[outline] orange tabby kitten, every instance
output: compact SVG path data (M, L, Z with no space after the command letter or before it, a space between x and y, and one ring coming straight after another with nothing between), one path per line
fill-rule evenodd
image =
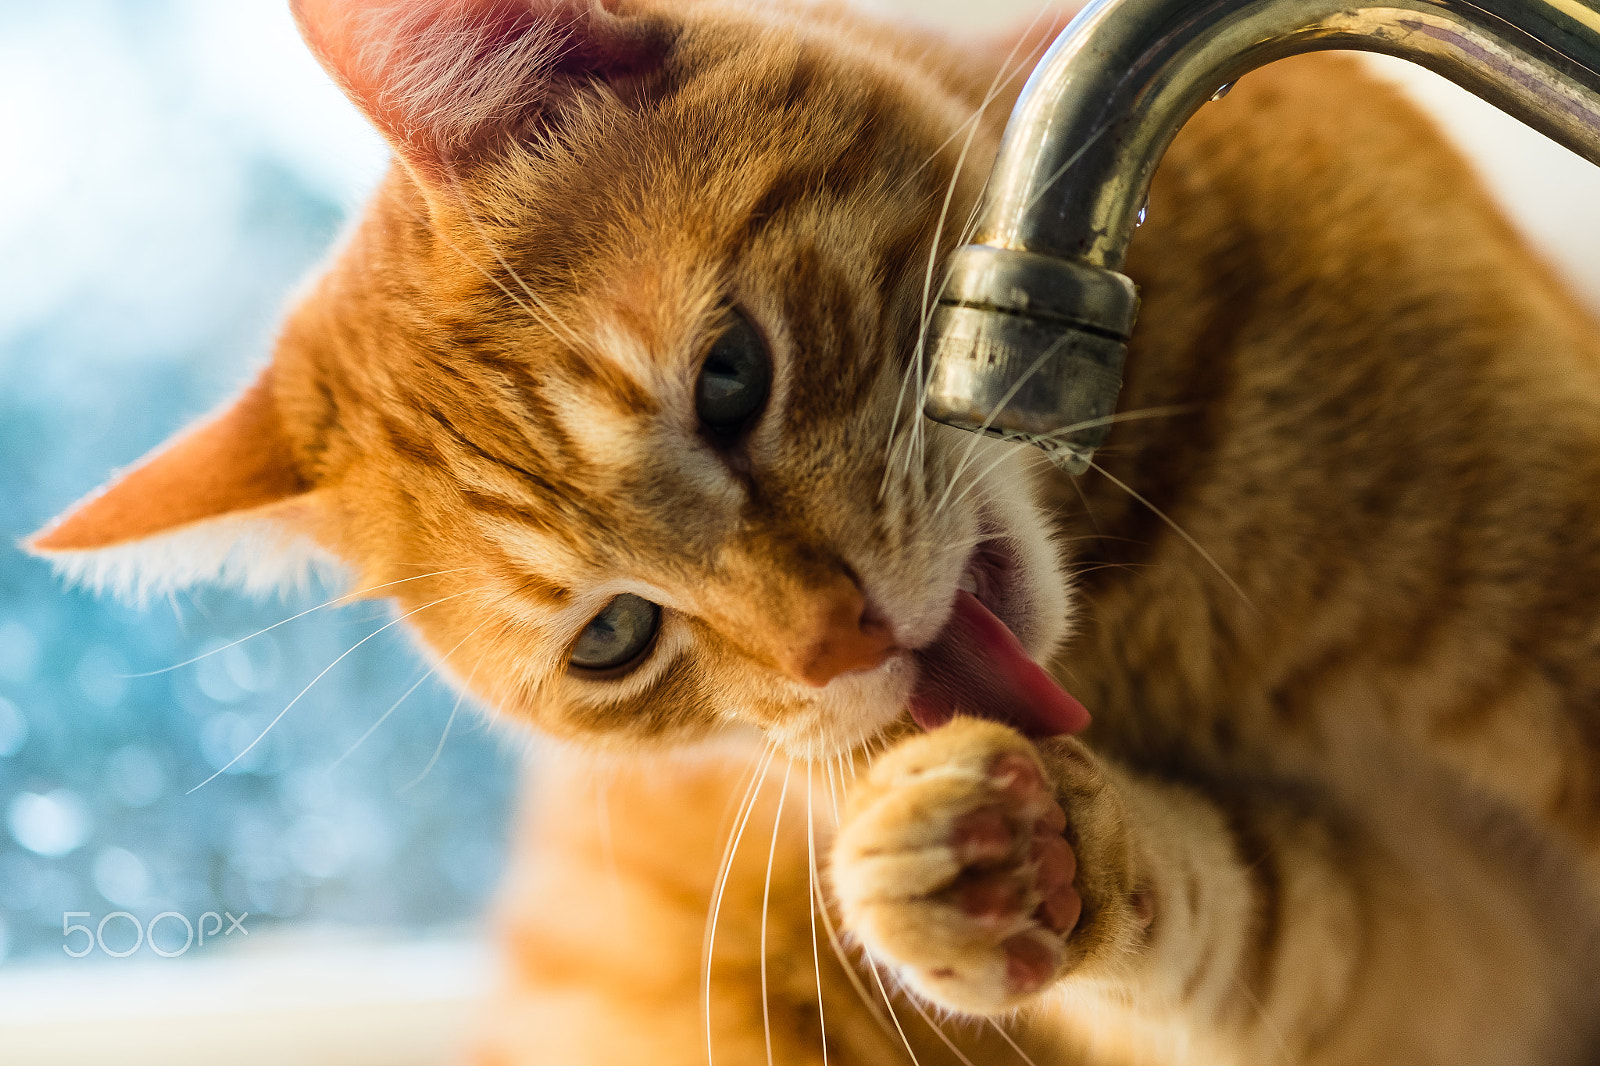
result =
M288 319L270 365L239 399L73 510L33 542L78 577L138 594L217 575L261 583L316 554L343 562L357 590L383 590L450 673L506 717L613 757L602 767L567 751L542 769L527 862L506 891L515 979L479 1045L482 1062L637 1063L949 1063L1581 1063L1600 1059L1600 350L1595 328L1424 121L1347 59L1306 58L1259 71L1193 119L1163 162L1129 266L1145 302L1105 468L1070 484L1029 451L927 425L916 412L919 330L940 255L958 244L1020 77L1060 23L993 47L937 39L834 7L662 0L299 0L295 8L310 47L392 143L398 160L361 221ZM666 744L726 735L685 755Z

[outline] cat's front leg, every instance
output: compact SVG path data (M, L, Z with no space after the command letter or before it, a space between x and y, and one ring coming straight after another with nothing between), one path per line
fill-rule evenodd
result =
M1134 882L1121 802L1092 756L1074 741L1055 741L1042 750L1011 728L975 719L959 719L942 729L907 740L876 760L863 782L854 787L833 852L832 879L846 926L879 962L893 964L909 984L936 1004L974 1014L994 1014L1018 1007L1091 958L1122 953L1138 940L1149 919L1148 898Z

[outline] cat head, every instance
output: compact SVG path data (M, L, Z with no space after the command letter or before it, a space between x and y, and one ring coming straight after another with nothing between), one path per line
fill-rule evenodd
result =
M30 542L73 576L137 596L215 577L263 588L315 557L339 562L355 595L388 596L446 673L504 714L556 735L601 744L699 735L723 723L752 723L801 756L860 745L913 710L935 720L972 702L1029 699L1026 657L1044 657L1064 633L1067 592L1019 450L933 425L918 414L918 339L938 257L959 242L1009 103L1049 27L1012 51L963 50L832 8L618 0L297 0L294 11L312 51L392 144L397 161L340 250L287 319L268 368L235 400L82 502Z

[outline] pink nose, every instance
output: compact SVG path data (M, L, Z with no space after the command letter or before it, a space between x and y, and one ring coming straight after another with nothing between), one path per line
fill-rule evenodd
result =
M868 609L863 595L853 582L839 584L817 596L807 605L813 613L811 624L799 627L800 637L780 664L788 676L820 688L842 674L872 669L882 664L896 648L891 627L875 617Z

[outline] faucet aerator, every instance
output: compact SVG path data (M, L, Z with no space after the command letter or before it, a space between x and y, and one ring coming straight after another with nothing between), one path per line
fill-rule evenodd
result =
M1600 165L1600 0L1096 0L1076 16L1034 70L1008 122L978 221L976 243L954 253L944 294L930 321L931 372L925 409L928 417L960 428L1040 445L1071 473L1082 473L1109 431L1138 300L1133 284L1120 270L1160 159L1183 123L1207 101L1220 98L1241 75L1272 61L1312 50L1353 49L1391 54L1428 67Z
M934 362L923 411L931 418L955 427L1042 446L1072 473L1081 473L1108 433L1120 389L1124 357L1139 303L1135 284L1121 274L1094 265L1014 250L972 244L954 254L945 291L930 321Z

